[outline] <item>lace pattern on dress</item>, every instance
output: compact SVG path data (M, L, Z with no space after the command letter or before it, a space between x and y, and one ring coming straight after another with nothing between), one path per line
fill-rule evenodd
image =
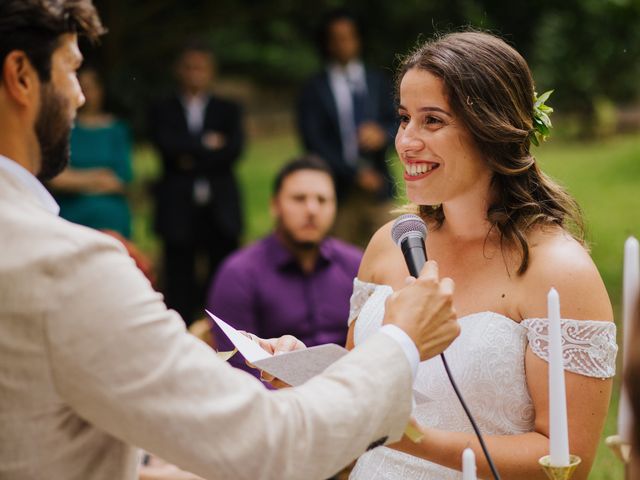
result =
M354 277L353 286L353 292L350 298L350 308L348 320L349 327L353 321L358 317L364 305L376 289L377 285L373 283L364 282Z
M615 361L618 348L616 341L616 325L612 322L562 319L561 323L563 356L566 369L574 373L602 379L613 377L615 373ZM528 329L528 338L532 351L543 360L548 361L548 320L538 318L523 320L522 325Z

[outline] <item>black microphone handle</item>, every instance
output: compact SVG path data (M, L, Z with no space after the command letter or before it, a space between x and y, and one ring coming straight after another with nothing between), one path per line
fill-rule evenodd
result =
M404 238L401 242L401 247L410 275L416 278L418 277L427 260L425 244L422 238L416 235L417 236L411 236Z

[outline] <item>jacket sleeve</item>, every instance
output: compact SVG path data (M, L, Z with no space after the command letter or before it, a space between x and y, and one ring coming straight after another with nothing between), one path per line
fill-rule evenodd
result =
M238 105L230 102L225 102L224 115L224 122L219 132L224 136L225 142L222 148L214 150L209 149L205 147L201 154L196 156L196 162L199 173L212 174L227 172L239 158L242 152L244 144L244 134L241 109Z
M65 254L56 259L54 294L65 306L47 312L45 321L52 375L59 394L76 413L98 428L126 442L137 445L205 478L264 479L325 479L362 453L371 443L381 439L397 441L404 430L411 408L411 374L409 365L399 345L382 333L378 333L318 376L300 387L273 392L267 390L251 375L233 368L218 359L210 348L185 332L184 324L175 312L169 311L131 260L116 243L96 233L93 241L70 246Z
M244 144L244 135L241 110L239 106L230 102L225 102L221 113L225 120L218 132L225 136L225 142L222 148L213 150L206 147L202 142L203 135L189 132L169 108L167 104L161 103L155 106L150 110L149 121L149 131L151 139L161 153L164 161L168 163L167 167L176 171L192 171L203 174L214 174L220 172L227 172L240 157ZM184 162L185 157L189 160Z
M328 120L324 115L320 97L313 81L304 87L298 100L297 109L297 120L298 130L305 150L318 155L327 162L334 173L338 177L348 177L355 174L355 169L349 166L343 161L342 142L339 133L339 128L337 124L332 126L327 124Z

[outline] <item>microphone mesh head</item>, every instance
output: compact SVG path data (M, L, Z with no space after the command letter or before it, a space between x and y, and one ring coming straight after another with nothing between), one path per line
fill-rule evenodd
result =
M418 215L412 214L404 214L396 219L392 227L391 235L394 242L399 246L404 238L411 236L418 236L424 240L426 239L427 229L423 220Z

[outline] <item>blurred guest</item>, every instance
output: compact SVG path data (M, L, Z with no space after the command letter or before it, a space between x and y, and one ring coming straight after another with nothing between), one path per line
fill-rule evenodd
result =
M361 47L360 34L355 18L343 10L337 10L328 14L320 29L318 40L320 51L325 61L325 67L308 81L300 96L298 110L298 126L305 150L318 154L328 162L335 178L339 205L334 234L344 239L365 246L375 231L389 219L390 201L394 189L386 159L387 147L391 144L396 132L395 115L391 82L380 72L364 64L360 58Z
M640 389L640 295L636 310L634 328L632 332L632 340L629 342L630 352L628 364L625 374L625 380L633 412L634 424L632 431L632 455L630 465L630 479L635 480L640 480L640 420Z
M242 226L242 216L239 191L234 177L233 166L239 158L243 147L243 134L240 109L238 105L211 94L210 88L214 77L214 58L212 52L203 44L191 43L184 48L177 61L176 70L179 88L176 93L153 106L149 123L151 136L162 158L163 175L156 187L156 230L164 242L164 279L167 304L179 312L188 325L202 313L201 308L204 304L206 286L221 260L238 247Z
M334 187L331 172L324 162L313 156L305 156L286 164L275 177L270 210L275 220L275 232L260 241L231 255L222 265L210 290L207 304L208 308L235 327L263 337L284 334L294 335L308 346L329 343L345 344L350 295L362 254L359 249L327 235L334 221L336 208ZM214 333L220 350L230 350L234 347L219 330ZM231 361L234 365L248 370L241 359L236 356Z
M71 155L69 167L48 183L60 207L60 216L70 221L98 229L108 229L117 232L126 238L131 237L131 215L125 192L126 185L132 179L131 150L128 127L112 114L105 111L104 104L105 95L102 81L97 71L90 68L84 68L77 76L86 100L85 106L79 111L71 136Z

